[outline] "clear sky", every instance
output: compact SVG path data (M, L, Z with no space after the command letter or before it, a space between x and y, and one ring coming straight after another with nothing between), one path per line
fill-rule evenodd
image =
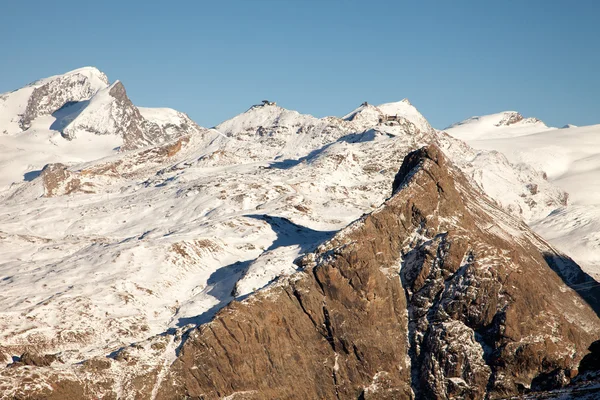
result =
M600 124L600 0L557 1L547 0L491 1L363 1L345 0L133 1L0 0L0 92L16 89L31 81L91 64L106 73L111 81L121 79L134 103L140 106L171 107L187 113L202 126L213 126L266 98L286 107L317 116L344 115L364 101L376 104L408 98L437 129L471 116L513 110L544 120L548 125L561 126L567 123L579 125Z

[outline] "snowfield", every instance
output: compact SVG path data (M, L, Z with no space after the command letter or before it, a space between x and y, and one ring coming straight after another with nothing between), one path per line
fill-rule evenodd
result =
M587 272L600 280L600 125L578 127L570 125L560 129L547 127L541 121L528 123L528 119L506 126L497 126L499 119L508 112L484 117L475 117L449 127L444 131L452 136L465 141L474 148L484 150L502 152L511 163L518 165L529 165L540 171L544 171L550 182L568 193L568 204L550 213L528 221L533 229L560 249L575 259Z
M235 298L241 298L297 270L294 259L314 249L341 228L379 206L391 193L391 183L407 152L435 141L468 177L508 212L529 222L543 236L576 258L590 272L600 272L600 184L592 180L600 162L592 145L599 126L556 130L532 120L521 120L508 125L494 126L518 119L514 114L471 120L447 130L450 135L436 131L408 100L376 106L364 104L344 117L317 118L273 105L258 105L212 129L201 128L176 110L139 108L108 95L113 85L96 69L84 69L43 80L0 98L0 182L0 357L6 363L31 347L47 353L60 353L64 362L77 362L93 356L110 354L119 348L164 333L209 321L216 311ZM34 89L53 81L65 100L34 113L25 126L19 119L29 103ZM139 148L123 151L125 127L150 125ZM478 133L480 123L485 125L481 132L500 130L488 139ZM42 170L49 163L63 163L64 167ZM41 91L35 103L49 105ZM451 136L463 136L473 147ZM567 191L572 202L565 208ZM538 134L525 133L540 128Z

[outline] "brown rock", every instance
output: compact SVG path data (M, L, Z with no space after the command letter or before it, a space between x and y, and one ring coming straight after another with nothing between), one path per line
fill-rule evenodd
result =
M50 366L53 362L60 361L57 355L53 355L49 354L43 355L32 352L24 352L20 358L20 362L24 365L43 367Z
M549 255L572 262L549 247L522 224L499 210L487 197L473 188L434 145L408 154L395 180L392 197L382 208L341 231L331 242L303 261L305 269L287 282L257 295L242 303L235 302L220 312L214 320L191 333L160 392L160 398L190 397L213 398L239 393L256 398L374 398L411 398L410 385L418 398L481 398L517 394L522 386L551 381L546 387L566 383L566 372L575 367L600 328L596 312L551 269L546 259ZM385 385L377 382L384 375Z

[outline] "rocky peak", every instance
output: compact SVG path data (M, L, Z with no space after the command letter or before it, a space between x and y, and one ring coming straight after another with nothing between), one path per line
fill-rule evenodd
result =
M81 132L87 132L100 135L111 134L121 136L124 142L123 149L133 149L143 142L144 134L144 120L139 111L128 98L123 84L119 81L115 81L112 85L100 91L81 109L74 109L75 115L67 117L71 122L62 130L63 136L69 139L73 139Z
M200 128L186 116L173 110L167 109L143 109L149 119L145 118L140 111L131 101L122 82L118 80L107 88L100 91L86 103L72 105L63 112L61 117L66 123L57 123L56 126L65 125L61 131L64 137L71 140L75 138L78 133L86 132L101 135L116 135L122 137L123 143L120 150L132 150L151 145L161 144L177 137L198 132Z
M111 96L118 101L123 102L130 102L129 97L128 99L127 94L124 86L121 81L117 80L110 86L109 91L109 95Z
M118 80L110 85L106 75L94 67L84 67L65 73L36 81L16 91L0 95L0 131L7 134L14 134L31 128L33 122L37 120L35 128L60 132L64 138L71 140L84 132L101 135L117 135L123 138L122 150L130 150L150 145L161 144L177 137L196 133L202 130L188 116L169 109L144 109L149 118L145 118L131 101L122 82ZM37 119L45 116L52 116L47 119Z
M90 99L96 93L108 85L108 80L105 74L94 68L90 67L86 67L60 75L34 82L24 89L33 88L19 122L19 125L22 130L26 130L31 126L31 122L38 117L51 114L70 102L76 102Z
M528 124L541 124L545 126L542 121L537 118L532 117L524 118L520 113L512 111L507 111L502 114L502 118L494 125L498 127L508 126L519 123Z
M405 157L399 170L394 179L392 187L392 196L405 185L410 179L413 174L423 167L423 164L426 160L431 161L437 165L441 166L443 169L444 165L439 163L445 163L445 158L437 146L431 146L427 147L423 147L411 152Z
M520 113L516 112L505 112L502 119L495 124L497 126L508 126L514 124L523 120L524 118Z

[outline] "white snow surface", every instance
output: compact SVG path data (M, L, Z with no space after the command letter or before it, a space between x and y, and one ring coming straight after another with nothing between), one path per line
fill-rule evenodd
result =
M490 124L484 121L495 121L499 113L492 116L478 117L480 122L472 122L460 125L454 125L445 130L448 134L465 141L473 148L490 151L498 151L505 155L508 161L516 165L528 165L545 173L550 183L560 188L569 194L568 205L538 218L531 218L529 222L532 228L571 257L596 279L600 277L600 125L578 127L570 125L568 129L558 129L548 128L541 123L533 123L525 128L519 123L503 127L490 128Z

